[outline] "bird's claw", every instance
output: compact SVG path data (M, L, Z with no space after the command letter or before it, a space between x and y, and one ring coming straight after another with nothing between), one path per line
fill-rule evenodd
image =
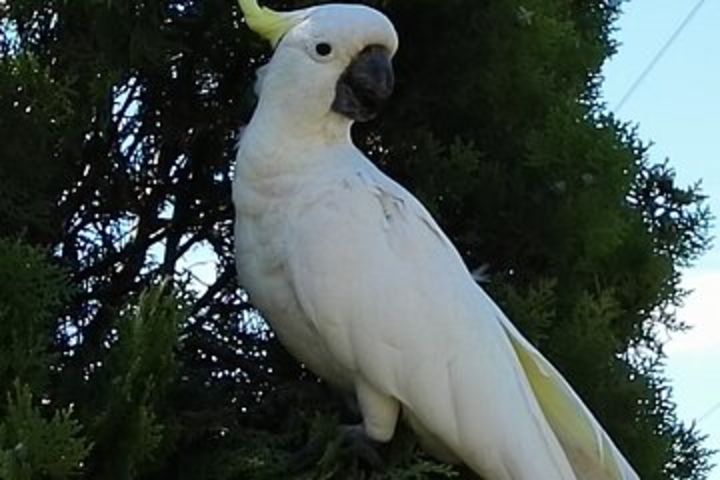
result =
M384 470L385 464L377 449L379 445L366 435L362 425L343 425L338 428L337 443L334 445L339 446L338 452L341 457L349 457L353 460L362 462L374 470ZM287 471L291 473L301 472L320 462L328 449L327 438L316 438L311 440L302 448L290 456L287 465Z
M341 447L353 457L362 461L375 470L384 470L385 463L378 451L379 443L374 441L367 436L362 425L345 425L340 427L341 437Z

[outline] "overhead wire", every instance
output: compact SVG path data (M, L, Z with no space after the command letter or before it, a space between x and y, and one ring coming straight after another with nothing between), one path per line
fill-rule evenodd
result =
M673 33L630 87L615 107L613 112L618 113L648 76L674 43L695 17L706 0L699 0Z
M706 419L719 410L720 410L720 402L718 402L704 413L696 419L696 423L699 423Z

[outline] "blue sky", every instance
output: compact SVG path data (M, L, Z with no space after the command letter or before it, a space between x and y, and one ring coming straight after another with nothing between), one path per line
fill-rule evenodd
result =
M650 74L618 113L621 118L638 124L641 138L654 142L650 157L657 162L669 157L681 182L686 183L702 180L711 208L716 215L720 215L720 160L716 146L720 138L720 0L706 0L696 16L665 54ZM668 374L671 379L680 416L687 421L700 418L699 427L710 436L707 445L720 451L720 408L709 414L714 407L720 405L720 297L720 248L715 247L685 273L684 284L695 291L677 315L695 328L688 333L674 336L668 345ZM618 54L607 63L604 73L606 78L604 92L609 107L614 108L653 57L699 0L634 0L623 5L624 13L617 25L619 29L615 36L622 43ZM720 467L711 474L711 480L720 480ZM720 237L720 229L714 227L714 236Z

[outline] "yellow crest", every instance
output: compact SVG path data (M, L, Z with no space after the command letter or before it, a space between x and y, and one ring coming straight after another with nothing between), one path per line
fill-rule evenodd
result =
M278 12L268 8L259 6L256 0L238 0L241 9L245 17L247 24L251 30L268 40L275 46L285 34L302 20L302 16L297 12Z

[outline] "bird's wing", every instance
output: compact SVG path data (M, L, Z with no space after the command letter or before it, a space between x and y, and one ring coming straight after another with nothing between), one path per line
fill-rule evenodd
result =
M473 280L458 253L431 217L413 196L378 172L368 170L320 193L303 206L286 234L287 259L290 279L299 303L336 360L379 391L400 401L404 408L421 426L478 472L490 478L538 478L575 479L576 460L600 465L597 476L579 476L596 479L636 479L630 468L600 426L556 370L520 334Z

